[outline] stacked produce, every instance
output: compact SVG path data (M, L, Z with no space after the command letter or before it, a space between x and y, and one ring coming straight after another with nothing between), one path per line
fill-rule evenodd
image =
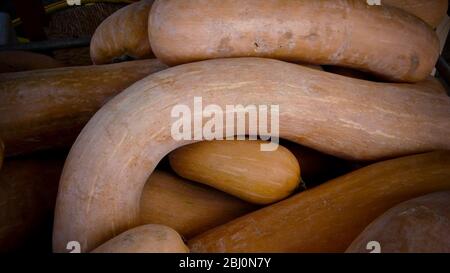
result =
M54 209L53 252L112 252L368 252L368 243L378 241L385 252L448 252L450 216L448 212L450 183L450 100L443 85L430 75L440 54L439 39L433 29L441 22L448 5L447 1L393 0L370 6L367 1L225 0L143 0L127 6L113 14L97 28L90 45L93 66L45 69L0 74L0 137L4 142L6 159L0 177L12 189L0 189L4 196L14 195L0 212L2 226L21 226L25 232L0 234L1 251L23 247L27 238L33 236L32 224L45 220L44 213ZM12 177L12 156L57 149L69 149L63 170L38 159L33 165L62 175L45 186L40 176L24 168L13 172L26 172L30 187L23 180ZM222 110L227 114L239 114L236 105L243 106L276 106L265 132L258 116L259 128L253 132L249 122L240 134L239 121L230 123L224 116L213 119L211 112ZM182 128L192 129L181 137L174 137L174 109L196 109L199 99L208 111L188 117ZM49 205L33 206L32 217L21 220L15 215L32 205L21 206L25 195L39 203L42 189L49 194ZM221 126L214 122L215 138L205 135L205 128L196 125L210 124L212 120L226 122ZM5 212L12 206L16 214ZM54 194L58 187L56 206ZM243 115L250 120L249 112Z

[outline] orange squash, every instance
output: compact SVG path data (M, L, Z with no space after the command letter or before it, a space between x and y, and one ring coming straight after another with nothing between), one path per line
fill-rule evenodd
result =
M244 141L234 140L236 141L206 141L184 146L172 152L169 157L171 167L181 177L208 185L252 203L259 204L267 204L276 202L288 196L300 185L300 168L296 157L287 149L279 145L275 151L261 151L261 145L268 144L267 141L248 140Z
M0 137L4 142L7 155L13 155L27 153L38 150L59 147L70 147L82 128L97 110L110 99L135 82L152 73L163 69L167 67L156 60L142 60L117 64L98 66L83 66L0 74Z
M374 164L330 181L317 187L298 194L288 199L246 215L202 234L190 240L188 244L192 252L344 252L351 243L364 229L370 222L393 206L412 198L436 191L450 190L450 151L434 152L394 159Z
M256 0L155 0L149 18L149 35L154 54L166 64L173 65L208 59L231 57L261 57L316 64L345 66L368 72L390 80L402 82L415 82L423 80L430 74L436 63L440 50L439 39L431 27L418 18L400 9L387 6L369 6L366 1L339 1L333 0L311 1L283 0L264 1Z
M140 212L141 224L159 224L171 227L181 234L184 238L190 238L212 228L243 215L256 209L258 207L231 196L211 188L191 182L172 174L168 172L156 170L150 177L145 186L141 197Z
M149 13L152 6L153 0L143 0L131 4L117 11L104 20L97 28L91 40L90 51L91 58L94 64L106 64L130 59L146 59L153 56L148 36L147 27Z
M66 242L75 240L84 242L81 251L89 251L118 234L139 224L140 197L146 181L162 158L175 149L194 142L190 139L178 141L173 138L171 130L173 123L171 116L173 107L182 104L192 107L195 97L203 97L203 105L216 104L223 109L228 105L280 105L279 126L280 137L341 158L359 160L374 160L440 149L450 149L450 98L441 95L415 91L407 85L403 86L358 80L271 59L255 58L236 58L211 60L174 67L149 76L133 85L102 107L89 122L78 137L66 161L60 184L55 215L53 244L55 252L65 252Z

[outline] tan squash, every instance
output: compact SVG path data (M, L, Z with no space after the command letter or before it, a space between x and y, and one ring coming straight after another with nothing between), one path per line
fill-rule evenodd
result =
M108 241L92 251L94 253L188 253L189 250L178 233L171 228L160 225L143 225L145 226L140 226L127 231Z
M64 162L63 158L52 158L35 157L23 159L10 159L5 161L0 173L0 252L9 252L18 250L23 248L32 241L36 241L38 237L42 237L41 231L45 228L52 219L58 186L58 183ZM48 245L39 244L32 247L34 251L45 249ZM44 238L48 241L50 233Z
M269 1L251 0L156 0L151 11L149 21L149 35L154 54L166 64L173 65L208 59L228 57L264 57L292 61L301 61L314 64L325 64L349 67L373 73L384 78L401 82L415 82L423 80L430 74L436 63L439 53L439 40L436 34L426 23L402 10L386 6L370 6L363 1L338 1L334 0L314 1L280 0Z
M322 152L347 159L364 160L374 160L439 149L450 149L450 97L416 91L407 86L402 86L358 80L271 59L255 58L237 58L212 60L173 67L150 76L136 83L103 106L88 123L75 142L67 159L60 183L55 215L53 246L55 252L64 252L68 241L76 240L82 243L82 251L89 251L118 234L139 224L140 197L145 183L160 160L174 149L195 142L191 140L176 141L171 134L173 122L171 113L174 106L184 104L193 109L194 97L203 97L203 105L216 104L224 110L226 105L278 105L280 110L279 117L279 129L280 137L315 149Z
M41 54L31 52L21 51L0 51L0 73L12 72L16 72L41 69L48 69L62 67L65 65L63 63L49 56Z
M346 252L353 253L367 253L375 249L370 248L370 242L377 242L380 246L379 251L383 253L450 253L450 191L445 192L437 192L406 201L390 209L377 218L368 226L364 230L353 242L349 247Z
M288 199L246 215L224 225L218 227L196 237L189 241L189 246L192 252L343 252L368 224L381 214L393 206L406 200L432 192L444 190L450 190L450 151L416 155L390 160L374 164L330 181L317 187L298 194Z
M299 163L294 155L287 149L279 145L275 151L261 151L261 146L271 142L250 140L219 141L206 141L184 146L172 152L169 156L171 168L179 175L187 179L205 184L235 196L249 202L257 204L270 204L289 196L300 184L300 170Z
M153 0L143 0L126 6L112 14L101 23L96 30L92 38L90 46L90 52L91 58L94 64L106 64L130 59L147 59L153 56L148 35L147 26L149 14Z
M150 177L143 190L141 198L140 211L141 224L159 224L171 227L181 234L183 237L188 239L207 230L225 223L256 209L257 207L241 200L211 188L188 181L173 174L163 171L155 170Z
M448 0L386 0L381 0L382 5L396 7L402 9L420 18L434 28L438 26L446 15L448 8ZM366 1L368 0L361 0Z
M152 73L164 69L165 65L156 60L144 60L110 65L62 68L13 73L0 74L0 135L5 145L7 155L12 155L30 152L55 147L70 147L82 128L96 111L111 98L135 82Z

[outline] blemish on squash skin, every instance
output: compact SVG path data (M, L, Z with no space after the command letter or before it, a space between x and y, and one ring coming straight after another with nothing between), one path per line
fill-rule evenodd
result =
M413 74L418 68L420 64L420 60L417 54L412 54L410 57L410 69L408 70L408 74Z
M287 32L283 35L283 38L288 39L288 40L292 38L293 36L292 32L289 31Z
M301 37L306 40L313 41L317 40L319 36L317 33L311 33L309 34Z
M233 52L233 47L231 47L230 42L231 41L230 37L225 37L221 39L219 44L218 51L225 54Z

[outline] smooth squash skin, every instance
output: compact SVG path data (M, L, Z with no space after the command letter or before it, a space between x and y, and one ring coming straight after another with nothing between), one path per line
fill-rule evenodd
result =
M366 247L369 242L376 241L380 244L382 253L450 253L450 191L444 192L437 192L406 201L390 209L377 218L368 226L364 230L353 242L346 251L349 253L365 253L369 252Z
M258 207L212 188L197 184L165 171L155 170L150 177L145 186L142 193L140 207L140 216L142 224L159 224L171 227L187 239L234 219L254 210Z
M127 231L108 241L92 251L94 253L189 253L189 250L178 233L171 228L161 225L143 225L145 226L140 226Z
M148 35L147 27L149 13L154 0L142 0L138 2L133 3L118 10L103 21L97 28L92 38L90 46L90 52L91 58L94 64L106 64L130 59L147 59L153 56Z
M266 207L211 230L192 239L188 244L192 252L343 252L370 222L390 208L406 200L432 192L446 190L450 190L450 151L434 152L394 159L374 164L330 181L315 188L303 192L276 204Z
M65 65L63 63L53 58L46 55L31 52L23 51L0 51L0 73L15 72L42 69L48 69L62 67Z
M177 66L149 76L128 88L110 101L97 112L80 134L71 149L61 178L55 214L53 246L55 252L65 252L66 242L75 240L81 243L82 251L89 251L116 235L139 224L140 198L145 183L160 160L176 148L196 142L192 140L177 141L170 135L173 122L172 107L183 104L193 109L194 97L202 97L203 105L216 104L224 110L226 105L279 105L279 119L280 137L341 158L359 160L374 160L440 149L450 149L450 98L418 91L409 87L358 80L275 60L258 58L237 58L212 60ZM224 130L233 131L234 126L224 124Z
M270 204L289 196L300 184L300 166L295 156L287 149L279 145L275 151L261 151L261 145L270 142L265 141L249 140L219 141L206 141L184 146L170 153L169 158L172 169L179 175L187 179L205 184L249 202L257 204Z
M400 9L384 6L370 6L364 1L347 1L326 0L322 1L296 0L274 0L270 1L250 0L155 0L149 19L149 35L154 54L166 64L173 65L208 59L230 57L263 57L291 61L300 61L314 64L343 66L369 72L387 79L400 82L415 82L423 80L431 73L439 55L439 40L435 32L425 23L418 18Z
M402 9L420 18L434 28L438 26L446 15L448 8L448 0L386 0L381 0L382 5L396 7ZM367 1L363 0L361 1Z
M64 162L63 158L57 157L33 157L31 158L9 159L5 161L0 173L0 253L20 250L27 246L33 241L39 241L40 244L32 246L33 251L34 251L51 247L44 242L40 242L42 237L48 240L52 233L44 234L48 237L42 236L41 231L45 229L52 220L58 185Z
M162 70L167 67L156 60L144 60L110 65L96 66L73 67L0 74L0 137L4 141L7 155L16 155L56 147L70 147L78 134L94 113L111 98L135 82L154 72Z

